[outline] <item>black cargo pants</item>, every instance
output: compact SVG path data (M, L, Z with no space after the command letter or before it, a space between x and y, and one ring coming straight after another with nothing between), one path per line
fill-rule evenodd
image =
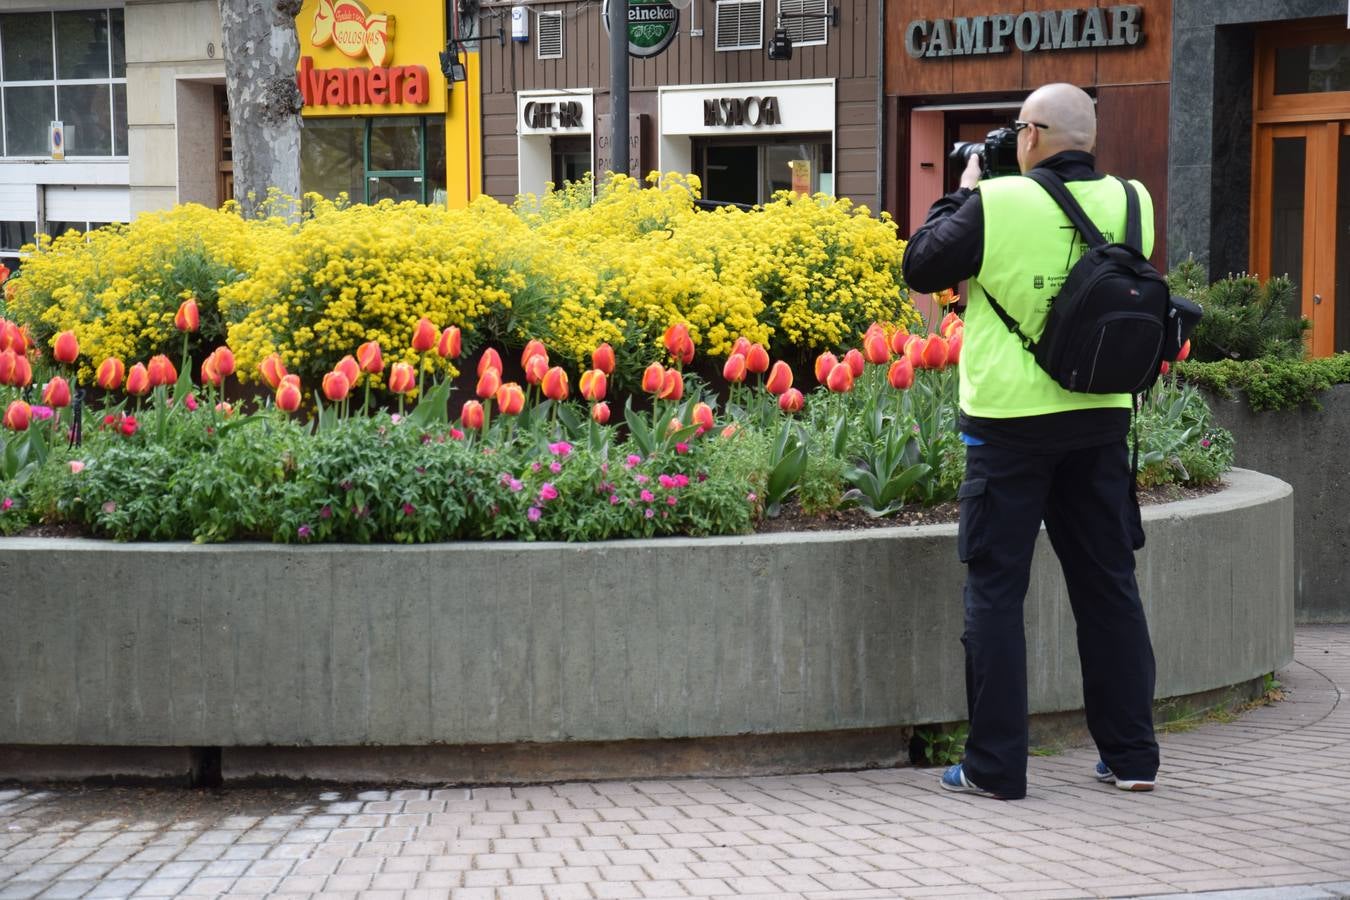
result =
M1156 667L1135 576L1134 550L1144 544L1138 509L1130 490L1131 469L1124 440L1099 447L1034 455L988 444L967 447L967 474L960 490L959 555L968 568L964 595L967 704L970 725L963 763L966 776L978 786L1011 800L1025 796L1028 747L1027 667L1023 612L1035 542L1042 520L1063 571L1076 624L1087 724L1104 762L1122 779L1152 779L1160 761L1151 717Z

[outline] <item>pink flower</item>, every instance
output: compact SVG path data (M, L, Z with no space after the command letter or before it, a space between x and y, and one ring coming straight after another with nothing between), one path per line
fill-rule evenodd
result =
M645 489L640 492L640 499L644 502L651 503L655 498L651 491Z
M609 503L612 505L616 505L620 502L620 498L615 494L611 494L609 498Z
M634 480L639 484L646 484L650 480L648 476L640 474L634 476Z
M541 487L539 493L539 497L541 501L549 501L558 498L558 492L555 486L549 482L545 482Z
M450 437L455 440L463 440L465 436L465 433L457 428L452 427L450 430Z
M523 482L515 478L511 478L506 484L512 492L518 492L523 489Z
M561 463L556 460L550 463L549 468L553 474L557 474L561 472L562 467Z
M308 524L302 524L297 530L297 535L301 540L308 539L312 534L312 530Z
M668 495L666 499L667 505L674 507L678 503L676 496L672 495Z
M31 419L38 421L46 421L52 419L54 415L54 411L51 407L43 405L33 405L30 407Z
M682 455L688 453L689 449L689 445L684 442L678 442L675 447L676 453Z
M14 500L7 496L0 504L0 511L9 511L14 505Z
M320 509L319 515L321 519L328 519L332 517L332 509L331 505L325 505Z
M572 451L572 446L569 442L563 441L548 444L548 449L552 454L566 457Z
M403 514L407 517L410 517L414 515L416 511L415 507L410 503L405 502L402 507Z
M72 474L78 474L86 468L86 464L82 461L78 460L71 460L69 463L69 467Z
M625 466L630 469L638 465L642 462L642 458L635 454L631 454L625 458Z
M661 474L658 480L661 486L662 487L668 490L674 488L676 485L676 480L672 476L665 474Z
M650 508L647 508L644 513L645 518L652 518L654 515L654 510Z
M530 507L527 512L527 519L531 522L536 522L542 517L542 510L538 507Z

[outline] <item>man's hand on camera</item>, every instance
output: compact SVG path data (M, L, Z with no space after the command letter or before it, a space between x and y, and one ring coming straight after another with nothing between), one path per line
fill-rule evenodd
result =
M982 163L981 156L976 153L971 153L968 159L967 164L960 178L960 187L966 189L974 189L981 178L981 171Z

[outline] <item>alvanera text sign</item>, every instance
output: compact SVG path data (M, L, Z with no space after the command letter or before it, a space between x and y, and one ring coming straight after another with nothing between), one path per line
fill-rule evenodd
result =
M913 58L936 58L1008 53L1014 48L1023 52L1132 46L1143 42L1142 9L1140 5L1113 5L1095 8L1033 11L940 19L915 19L906 24L904 39L906 52Z

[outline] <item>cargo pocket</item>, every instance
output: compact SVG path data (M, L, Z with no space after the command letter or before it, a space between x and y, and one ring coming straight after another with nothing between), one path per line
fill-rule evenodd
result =
M988 538L986 532L986 478L975 478L964 481L959 488L958 497L960 505L960 514L958 530L958 555L961 562L965 563L981 555L987 546Z

